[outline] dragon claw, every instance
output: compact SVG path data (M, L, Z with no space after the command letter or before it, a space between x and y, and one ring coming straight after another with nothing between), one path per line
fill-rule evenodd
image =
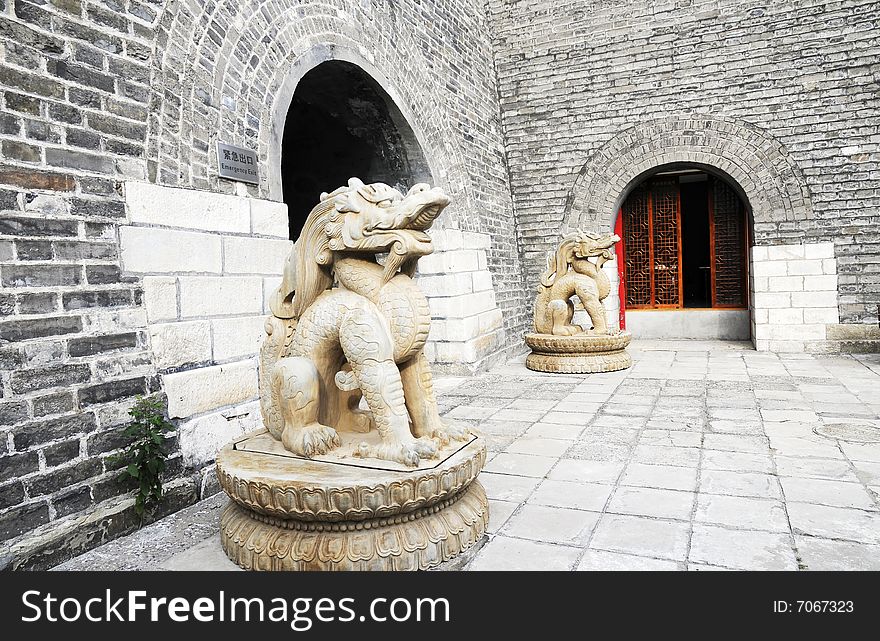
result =
M295 453L309 458L324 454L333 449L340 446L341 442L337 433L333 428L316 423L298 429L294 428L286 428L282 435L282 441L286 449Z

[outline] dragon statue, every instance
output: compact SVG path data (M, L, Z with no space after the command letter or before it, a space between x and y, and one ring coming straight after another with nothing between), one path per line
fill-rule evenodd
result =
M551 334L557 336L572 336L588 332L599 335L609 334L603 301L610 294L610 283L602 268L604 263L614 258L614 246L621 238L614 234L601 236L578 231L565 235L556 253L548 253L548 267L541 277L541 284L534 308L534 319L535 331L540 334ZM574 294L578 296L592 323L590 329L571 323L575 310L571 298Z
M367 432L375 428L381 437L378 444L361 443L353 455L394 461L413 467L422 459L436 457L439 446L470 438L469 429L441 420L432 387L432 376L423 348L431 326L427 300L412 278L419 258L432 252L431 237L425 232L450 201L441 189L420 183L405 194L383 183L367 184L353 177L346 186L320 196L285 264L282 282L269 301L272 314L266 321L267 336L260 353L260 389L262 417L267 430L289 451L307 458L323 454L341 445L338 430ZM369 411L358 408L363 397Z

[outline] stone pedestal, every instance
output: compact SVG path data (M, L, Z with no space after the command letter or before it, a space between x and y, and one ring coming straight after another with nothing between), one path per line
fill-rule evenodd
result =
M529 333L525 337L526 344L532 349L526 360L526 367L536 371L556 373L594 373L615 371L631 367L632 360L626 349L631 340L631 334L625 331L615 334L591 334L587 333L568 336L559 336L548 334Z
M376 431L367 434L341 433L342 446L329 454L310 459L295 456L264 431L251 433L223 448L216 459L219 482L231 499L221 518L221 543L228 557L244 569L263 570L422 570L440 567L483 539L488 522L488 503L484 489L476 479L486 460L486 447L481 436L466 442L454 441L442 449L437 459L423 460L418 468L407 468L394 462L353 456L360 442L377 438Z

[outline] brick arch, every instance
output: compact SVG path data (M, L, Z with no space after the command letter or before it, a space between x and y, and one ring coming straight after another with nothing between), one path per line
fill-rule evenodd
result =
M627 194L651 170L668 165L701 165L727 178L740 188L752 212L753 222L758 225L806 220L813 217L808 191L802 173L781 144L764 131L746 123L696 116L653 120L637 125L618 134L596 151L580 172L566 202L564 229L611 229L618 210Z
M274 168L287 107L297 81L309 70L325 60L344 60L362 67L385 91L413 131L435 179L453 198L446 224L475 230L480 223L458 213L474 209L476 200L449 109L434 97L436 88L443 85L429 61L423 59L418 41L407 29L406 22L397 18L393 5L357 4L336 0L305 6L295 0L265 0L247 3L231 0L208 4L197 0L178 0L169 4L159 22L153 73L153 97L146 141L149 179L162 184L231 191L234 186L218 179L214 150L216 139L259 150L261 185L247 188L255 196L280 199Z

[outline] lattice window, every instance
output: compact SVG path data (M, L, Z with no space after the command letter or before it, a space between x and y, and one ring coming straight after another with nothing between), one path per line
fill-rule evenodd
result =
M712 273L713 307L742 307L746 305L745 226L745 214L739 198L732 188L720 180L714 179L711 181L710 220L710 236L712 244Z
M622 208L625 252L625 274L626 304L627 308L681 306L680 206L677 181L656 179L637 188L627 199Z
M626 303L627 307L651 306L652 302L651 238L649 196L646 189L639 187L628 198L622 209L625 241L625 257Z
M681 306L681 293L680 208L678 181L654 180L651 187L653 243L654 293L654 306Z

